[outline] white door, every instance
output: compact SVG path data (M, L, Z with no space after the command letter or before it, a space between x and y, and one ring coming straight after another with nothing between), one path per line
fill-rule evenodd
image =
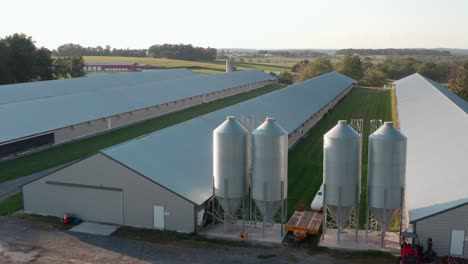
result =
M162 206L154 205L153 209L154 217L154 228L157 229L164 229L164 206Z
M451 240L450 247L450 255L453 256L462 256L463 254L464 245L465 235L465 230L452 230Z

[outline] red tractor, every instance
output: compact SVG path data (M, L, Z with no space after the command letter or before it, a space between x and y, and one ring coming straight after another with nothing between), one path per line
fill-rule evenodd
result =
M402 241L400 253L400 259L399 263L406 264L412 264L433 263L437 263L438 257L437 259L437 254L433 251L432 244L432 239L428 237L427 244L427 249L425 252L422 245L421 247L417 234L408 232L402 232Z

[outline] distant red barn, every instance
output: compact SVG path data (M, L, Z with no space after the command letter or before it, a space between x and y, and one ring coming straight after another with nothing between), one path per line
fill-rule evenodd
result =
M137 72L150 67L150 65L146 64L140 64L133 62L101 62L97 63L86 63L84 69L84 71L90 72L91 71L100 71L121 72Z

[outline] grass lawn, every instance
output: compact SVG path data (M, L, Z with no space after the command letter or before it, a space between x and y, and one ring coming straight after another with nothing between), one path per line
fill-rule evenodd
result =
M365 221L365 208L367 172L367 147L369 132L369 119L381 119L385 121L392 120L391 94L391 90L356 88L349 94L326 115L289 153L288 176L288 215L289 217L302 203L309 207L311 202L320 186L322 182L323 152L323 135L331 128L336 125L337 121L343 119L347 120L360 118L364 119L364 126L362 162L362 182L360 223L363 228Z
M19 193L14 195L0 203L0 216L3 216L8 215L17 211L23 208L23 202L22 193Z
M133 57L124 57L102 56L83 56L86 63L91 62L134 62L142 64L148 64L156 68L185 68L207 70L221 71L224 72L226 68L225 69L225 64L222 64L214 62L201 62L193 61L177 60L161 58L155 58ZM240 67L239 70L245 70L249 68Z
M249 68L267 71L278 72L285 72L283 71L290 72L291 70L291 68L285 67L274 66L258 64L244 63L236 63L236 66L240 67Z
M100 150L129 140L176 124L186 121L201 115L265 94L285 87L281 85L271 85L266 87L201 105L153 119L134 125L116 130L100 135L62 145L12 160L7 161L0 163L0 182L2 182L37 172L79 159L83 158L96 153Z

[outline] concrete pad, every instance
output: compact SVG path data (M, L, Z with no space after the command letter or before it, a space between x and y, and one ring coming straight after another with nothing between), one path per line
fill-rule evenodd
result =
M266 244L281 244L287 232L285 229L283 233L283 236L281 236L281 224L275 224L269 227L265 227L265 232L263 235L262 223L258 222L254 225L248 225L246 222L245 229L247 233L247 239L240 238L240 234L242 231L242 221L236 221L238 222L228 224L228 229L226 233L224 231L224 224L222 223L211 226L211 225L206 227L202 230L196 233L200 235L205 236L210 238L240 241L252 242Z
M84 233L98 235L108 236L118 229L120 226L111 225L107 224L103 224L90 222L84 222L69 230L69 231L74 232Z
M337 229L327 229L326 233L319 243L319 246L327 247L333 249L356 251L361 251L376 250L385 252L396 253L400 253L399 233L389 232L388 231L384 239L384 248L381 247L381 232L369 232L368 237L366 243L365 230L359 230L358 235L358 240L359 241L355 242L355 230L345 230L341 235L340 244L337 244Z

